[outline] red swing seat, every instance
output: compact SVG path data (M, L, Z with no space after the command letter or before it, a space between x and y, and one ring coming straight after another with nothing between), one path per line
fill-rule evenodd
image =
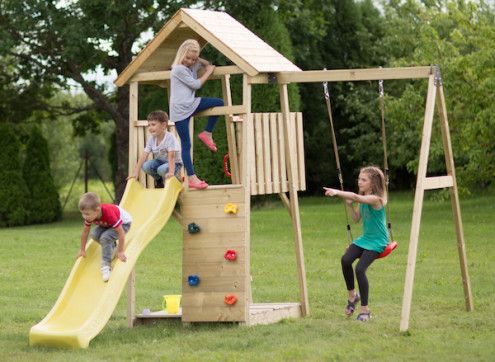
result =
M377 258L378 259L383 258L389 255L398 245L399 244L395 241L391 241L379 255Z

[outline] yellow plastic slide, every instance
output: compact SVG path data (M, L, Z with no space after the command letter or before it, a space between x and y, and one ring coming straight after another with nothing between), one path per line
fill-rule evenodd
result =
M128 182L120 205L131 214L133 221L131 228L126 237L125 251L127 258L127 262L122 262L116 258L112 263L112 269L110 280L106 283L102 281L100 270L101 262L101 246L92 240L88 242L86 258L79 258L75 264L58 299L52 309L42 321L31 328L29 335L29 344L34 345L87 348L90 342L103 328L109 320L114 309L126 284L128 278L140 254L148 244L160 231L167 222L173 211L179 194L182 189L181 183L175 178L171 178L166 183L165 189L145 189L136 181L132 179Z

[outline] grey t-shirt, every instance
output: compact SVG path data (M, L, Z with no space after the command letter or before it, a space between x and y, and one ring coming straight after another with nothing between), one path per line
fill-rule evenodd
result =
M171 121L175 122L183 120L193 114L200 102L200 98L195 96L195 91L201 88L201 83L197 78L197 71L204 66L199 62L197 62L189 68L181 64L172 66L171 77L170 116Z
M171 132L166 132L164 138L158 145L155 136L150 136L147 141L144 151L153 153L155 159L168 163L168 152L175 151L175 163L182 163L181 153L181 149L177 140L175 136Z

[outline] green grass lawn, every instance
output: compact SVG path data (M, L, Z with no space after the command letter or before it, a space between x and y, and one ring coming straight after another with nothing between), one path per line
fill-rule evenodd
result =
M78 249L81 218L72 210L62 222L18 228L0 229L0 361L104 361L115 360L250 361L407 360L430 361L493 361L495 352L495 251L493 240L495 233L495 196L494 192L461 200L469 268L475 308L473 312L466 313L450 201L426 201L423 213L409 333L399 334L399 327L413 198L411 194L395 194L390 204L395 237L399 242L399 248L388 258L375 262L367 272L370 283L370 305L374 318L368 323L360 323L343 315L346 298L345 286L340 269L340 257L346 244L345 223L342 206L338 201L322 197L300 199L306 268L311 314L306 318L265 326L242 327L232 324L197 324L187 327L176 321L127 329L126 324L126 303L125 292L108 324L85 351L28 347L28 330L49 312L60 292L72 266ZM254 302L293 302L299 300L295 259L290 220L280 202L253 211L251 220L253 296ZM161 308L163 294L180 294L181 262L181 229L174 219L162 231L141 256L136 268L137 310ZM356 237L361 231L357 225L353 230Z

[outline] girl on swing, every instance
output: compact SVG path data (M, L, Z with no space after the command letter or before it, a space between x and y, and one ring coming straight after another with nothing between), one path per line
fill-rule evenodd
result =
M384 173L377 167L373 166L361 168L358 179L359 194L331 188L323 187L325 191L325 196L337 196L345 200L346 206L350 211L353 221L358 222L363 218L363 235L357 238L349 245L341 259L342 270L348 292L348 301L345 310L345 315L350 316L354 313L357 302L361 301L361 308L356 320L365 322L371 318L368 302L369 285L366 275L366 270L385 248L388 243L388 233L386 225L386 216L384 207L387 202ZM355 292L353 263L358 257L360 261L356 264L355 271L359 289L359 294ZM353 202L357 202L360 206L353 208Z

